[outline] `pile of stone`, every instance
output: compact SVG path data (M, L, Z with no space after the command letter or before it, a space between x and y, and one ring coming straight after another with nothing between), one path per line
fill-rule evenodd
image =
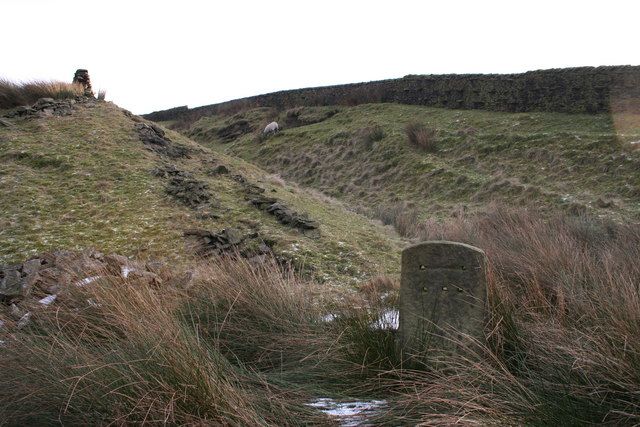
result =
M253 132L256 128L252 125L245 119L241 119L232 122L227 125L220 128L216 131L216 135L224 142L229 142L233 141L242 136Z
M207 184L192 177L179 176L175 176L170 178L165 190L168 194L175 198L190 208L196 209L209 204L211 197Z
M102 280L115 279L131 279L158 286L171 277L169 269L163 263L155 262L142 263L133 261L123 256L114 254L106 255L96 251L77 252L67 251L57 251L39 255L20 264L0 266L0 317L15 322L15 326L19 328L26 326L30 320L32 311L37 308L49 306L72 287L80 287L98 283Z
M280 223L305 231L314 230L318 228L318 223L308 218L307 214L301 214L293 210L277 199L264 194L265 189L249 182L241 175L234 175L233 178L242 185L245 191L245 197L251 204L259 209L275 216Z
M318 224L314 221L308 218L307 214L301 214L291 209L281 202L274 198L261 194L253 196L250 200L250 203L260 209L265 211L270 214L274 215L279 222L286 225L303 230L313 230L318 228Z
M140 123L135 123L134 127L138 132L140 140L142 141L146 148L160 155L166 156L170 158L181 158L189 156L190 150L185 146L171 141L165 134L164 130L154 124Z
M228 174L229 170L227 166L223 164L217 164L217 165L207 170L207 175L212 176Z
M3 116L7 118L24 118L37 117L60 116L67 116L73 114L75 105L87 101L83 98L71 99L61 99L57 100L52 98L41 98L31 106L19 106Z
M174 165L163 165L153 170L152 174L162 178L169 179L165 188L166 193L192 209L203 209L210 207L212 198L208 185L204 182L196 179L194 175L189 172L179 169Z
M184 236L192 241L195 254L202 257L218 256L225 255L241 256L253 263L259 264L264 262L268 256L274 255L270 245L265 242L256 231L243 235L241 231L235 228L228 228L218 232L214 232L201 229L193 229L184 231Z
M197 255L202 256L220 255L236 251L244 239L240 231L234 228L229 228L217 233L200 229L193 229L184 231L184 236L188 238L193 238L196 242L195 251Z
M84 95L90 97L94 96L93 90L92 92L92 87L88 70L84 69L77 69L74 75L72 83L82 85L84 89Z

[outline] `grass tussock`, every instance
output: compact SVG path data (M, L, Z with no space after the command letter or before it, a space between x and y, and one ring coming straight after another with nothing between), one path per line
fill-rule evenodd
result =
M415 147L426 152L436 152L438 148L436 130L433 128L428 127L420 123L414 122L410 122L405 127L405 133L410 143Z
M303 405L305 394L297 387L281 388L281 377L269 378L271 369L279 372L289 364L301 364L301 354L311 359L314 340L322 340L320 333L311 334L310 327L319 324L318 309L312 306L300 283L273 263L255 269L245 262L224 261L200 266L190 289L158 288L134 279L104 278L90 286L70 290L56 307L36 310L29 327L5 339L7 344L0 354L0 362L5 372L0 380L0 418L10 424L127 424L136 423L270 425L322 422L322 416Z
M25 105L31 105L39 99L43 98L66 99L84 95L84 90L82 85L55 81L39 81L39 80L23 83L17 83L4 79L0 79L0 109L7 109Z
M419 220L420 210L410 203L403 201L390 204L377 206L373 211L372 216L380 220L384 225L392 225L401 236L408 237L414 237L421 231L421 224Z
M640 296L637 285L640 281L640 269L637 260L640 255L640 225L619 225L599 220L561 216L546 219L530 211L495 208L485 215L427 224L422 231L423 240L444 239L471 243L484 249L492 265L489 281L490 320L486 340L466 339L458 343L459 353L439 356L429 361L442 368L403 372L398 384L404 391L396 409L412 419L443 425L461 421L506 424L576 425L581 424L636 424L640 419L640 400L636 392L640 384Z
M227 258L199 264L188 287L158 286L147 281L106 276L88 286L70 289L59 297L55 306L33 309L32 321L28 327L1 337L5 344L0 353L0 364L5 371L0 381L0 419L11 425L94 424L289 425L330 425L325 415L305 405L313 396L346 395L374 373L373 363L389 368L385 351L393 351L393 334L373 331L367 323L372 316L361 313L364 303L359 303L356 311L349 310L334 297L324 299L315 285L304 281L272 260L256 267L244 260ZM340 321L328 322L322 316L331 311L340 314ZM381 337L386 345L377 346ZM5 318L10 329L14 323ZM169 276L165 283L174 283Z

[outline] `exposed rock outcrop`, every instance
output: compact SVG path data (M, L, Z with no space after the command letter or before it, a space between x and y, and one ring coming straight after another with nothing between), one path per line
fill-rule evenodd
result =
M171 141L165 134L164 130L154 124L140 123L136 123L133 127L138 131L139 137L147 149L155 152L160 155L175 159L176 158L188 157L190 150L184 145Z
M305 231L314 230L318 228L317 222L308 218L307 214L301 214L291 209L284 203L276 198L264 195L265 189L249 182L241 175L234 175L232 178L242 185L245 191L245 198L254 206L261 210L265 211L270 214L275 216L280 223Z
M164 165L153 170L151 174L168 180L165 189L166 193L192 209L201 209L211 207L213 198L206 183L197 179L192 173L179 169L174 165Z
M196 255L204 257L227 255L243 257L254 263L261 263L265 261L267 256L272 255L281 263L286 263L286 260L278 258L273 252L271 246L273 243L267 239L263 239L260 234L255 230L247 233L235 228L228 228L218 232L214 232L201 229L193 229L184 231L184 235L193 244L192 248Z
M219 138L225 142L230 142L242 136L250 133L254 131L255 127L251 125L251 123L245 119L239 119L241 120L234 121L227 125L217 130L216 133Z
M87 103L86 99L80 97L75 99L61 99L57 100L52 98L41 98L31 106L21 106L14 109L3 116L7 118L27 118L36 117L59 116L67 116L73 114L76 104L83 103Z

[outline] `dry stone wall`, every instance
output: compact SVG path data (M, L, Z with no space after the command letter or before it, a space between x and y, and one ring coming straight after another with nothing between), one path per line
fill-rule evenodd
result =
M200 117L226 111L235 111L249 107L273 107L281 109L297 106L338 105L354 105L362 103L388 102L460 109L481 109L512 112L540 111L574 113L599 113L622 109L640 111L640 66L605 66L542 70L516 74L419 75L410 75L400 79L282 91L189 109L183 106L148 114L143 117L152 120L194 120Z

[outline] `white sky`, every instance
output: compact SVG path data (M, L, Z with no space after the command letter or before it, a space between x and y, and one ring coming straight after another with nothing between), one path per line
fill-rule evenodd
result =
M198 106L277 90L401 77L407 74L472 73L505 73L557 67L640 64L639 30L640 0L566 1L499 1L495 0L391 1L278 1L116 0L0 0L0 76L14 80L51 79L70 81L76 68L88 68L95 89L106 88L108 99L139 114L181 105Z

